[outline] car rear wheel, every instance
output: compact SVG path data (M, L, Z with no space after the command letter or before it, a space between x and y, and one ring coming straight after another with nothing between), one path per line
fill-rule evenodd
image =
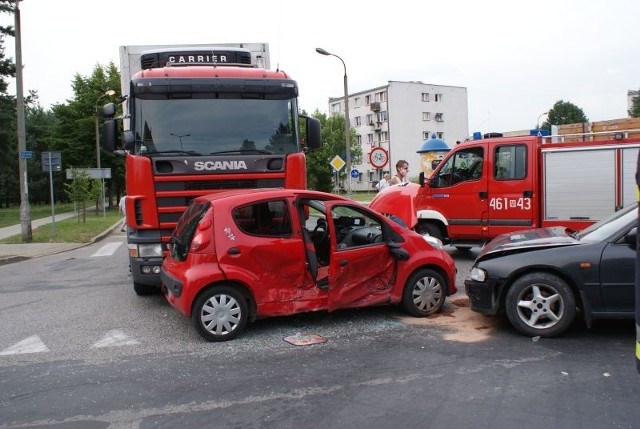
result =
M440 310L444 304L446 296L446 284L442 276L437 272L431 269L420 269L411 276L404 287L402 304L405 310L410 314L417 317L423 317L428 316Z
M574 294L565 281L555 275L544 273L529 273L515 281L507 293L505 303L507 316L510 322L517 330L526 335L531 336L552 337L560 334L570 327L576 313L576 306Z
M247 323L249 314L248 306L244 297L237 289L230 286L217 286L207 290L198 297L194 305L191 316L191 322L196 331L205 339L213 342L230 340L237 337L244 329Z

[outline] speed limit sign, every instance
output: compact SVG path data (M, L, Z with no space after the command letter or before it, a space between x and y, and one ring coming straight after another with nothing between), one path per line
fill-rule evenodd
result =
M385 167L388 164L389 160L388 152L384 148L380 147L376 147L371 150L369 156L371 165L376 168L380 169Z

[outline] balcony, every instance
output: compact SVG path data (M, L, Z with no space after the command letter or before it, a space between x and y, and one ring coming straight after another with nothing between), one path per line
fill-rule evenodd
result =
M380 102L373 102L371 103L370 104L370 109L375 112L376 112L380 111Z

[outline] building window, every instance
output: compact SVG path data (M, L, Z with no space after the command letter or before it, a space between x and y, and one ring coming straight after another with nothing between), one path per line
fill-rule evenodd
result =
M358 134L357 136L356 134L356 144L359 146L363 145L362 144L362 136Z
M383 131L379 133L380 137L380 142L387 142L388 140L388 133L387 131Z
M363 125L361 123L361 117L359 116L357 116L354 118L355 122L355 126L359 126Z
M341 105L340 103L336 103L331 106L331 112L334 113L339 113L341 110Z
M371 132L370 134L367 134L367 140L369 144L373 144L374 142L374 136Z
M443 113L436 113L435 116L435 120L438 122L443 122Z
M443 94L435 94L435 102L441 102L443 99Z
M373 114L367 114L366 117L366 124L369 125L373 125L374 123L374 121Z
M360 99L361 98L358 97L354 98L354 107L360 107Z
M423 131L423 140L428 140L430 137L430 131Z
M425 102L429 102L430 100L430 94L428 93L422 93L422 101Z
M423 121L429 121L431 120L431 116L430 112L423 112L422 117L423 117Z
M380 122L384 122L388 121L388 112L386 111L380 111L378 114L378 121Z
M443 140L444 140L444 133L442 132L437 132L437 138Z
M380 93L381 95L381 100L379 101L383 102L386 102L387 100L387 93L388 92L384 91Z
M370 95L366 95L365 98L365 105L369 106L371 101L371 97Z

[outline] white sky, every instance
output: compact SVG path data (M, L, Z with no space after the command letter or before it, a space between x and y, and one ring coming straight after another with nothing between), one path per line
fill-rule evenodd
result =
M21 9L24 90L37 89L43 107L65 102L73 96L71 85L74 75L90 76L96 64L119 63L118 48L122 45L234 43L246 42L269 43L272 69L278 66L298 82L300 89L300 107L312 114L316 109L326 113L329 97L343 96L343 65L338 59L317 54L314 48L321 47L342 57L346 64L350 94L395 81L420 81L428 84L462 86L468 89L469 133L528 129L535 126L539 116L560 99L571 102L582 108L591 122L627 117L627 91L640 89L640 0L554 0L520 1L508 0L368 1L326 0L319 2L284 0L261 1L251 0L226 2L205 0L111 0L104 2L85 0L22 0ZM15 59L13 38L5 38L6 56ZM0 24L13 24L13 15L0 14Z

